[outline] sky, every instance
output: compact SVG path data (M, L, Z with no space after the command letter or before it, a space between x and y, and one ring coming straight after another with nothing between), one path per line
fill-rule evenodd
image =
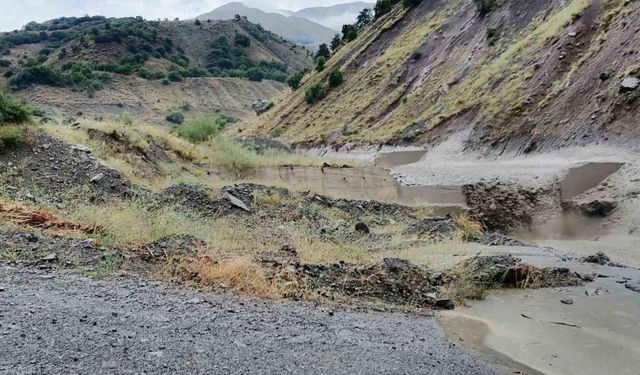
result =
M0 0L0 31L8 31L20 28L30 21L42 22L54 18L65 16L101 15L109 17L142 16L147 19L170 18L192 18L198 15L212 10L225 3L232 2L229 0ZM252 0L243 2L265 10L274 9L298 10L304 8L314 6L325 6L353 1L351 0Z

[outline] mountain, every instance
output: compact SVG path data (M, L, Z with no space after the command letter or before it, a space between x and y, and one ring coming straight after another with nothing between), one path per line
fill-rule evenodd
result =
M294 13L295 16L305 18L337 31L340 31L344 24L350 24L354 23L359 13L366 8L373 9L376 3L356 2L323 7L314 7L306 8Z
M211 115L220 113L235 117L240 117L251 113L251 104L258 99L268 99L282 90L289 75L311 65L311 59L306 50L244 19L225 21L147 21L140 18L107 18L99 16L62 18L40 23L30 23L20 32L0 34L0 49L4 55L0 60L1 81L19 95L52 112L65 117L93 113L101 115L126 111L135 116L155 121L164 119L170 111L188 102L193 112Z
M300 88L279 98L271 111L243 125L250 134L279 134L281 140L306 145L363 143L368 144L435 144L456 136L466 147L502 152L510 150L526 152L593 143L636 142L640 133L639 121L640 71L636 51L640 50L640 41L633 32L640 28L640 2L575 0L562 1L552 0L508 0L494 3L468 0L424 1L408 9L399 3L388 13L361 30L356 39L341 47L328 61L323 71L310 73L303 80ZM336 88L328 88L328 74L335 70L342 71L345 81ZM313 89L320 99L311 105L305 101L305 91Z
M279 13L268 13L256 8L249 7L237 2L233 2L224 5L210 12L196 17L196 19L203 21L210 20L226 20L233 19L237 15L245 17L251 22L258 24L270 31L281 36L286 39L304 46L314 51L320 43L329 43L336 31L304 18L298 17L288 17Z

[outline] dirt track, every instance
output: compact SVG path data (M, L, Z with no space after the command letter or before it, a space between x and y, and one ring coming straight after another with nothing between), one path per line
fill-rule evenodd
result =
M324 308L294 304L226 297L176 289L136 279L96 280L72 274L48 274L37 271L2 267L0 273L0 307L0 373L15 374L143 374L214 374L494 374L499 373L496 369L447 341L433 318L390 314L369 314L339 311L332 313Z

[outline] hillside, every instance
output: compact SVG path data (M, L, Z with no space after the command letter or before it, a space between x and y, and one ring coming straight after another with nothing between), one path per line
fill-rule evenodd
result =
M470 148L489 148L500 151L529 151L600 142L635 142L639 135L638 88L638 51L640 46L635 31L640 25L640 3L621 0L543 0L534 2L523 0L508 0L480 10L472 0L432 0L407 9L400 4L362 30L356 39L343 46L328 61L324 70L307 75L299 89L280 97L272 111L243 125L252 134L278 134L282 140L305 145L362 143L417 144L438 142L458 133ZM323 84L328 91L325 97L310 105L305 102L305 92L314 84ZM327 75L336 68L344 73L344 83L334 88L327 88Z
M340 30L344 24L349 24L354 22L361 11L366 8L373 9L376 3L358 2L354 2L352 3L347 3L321 7L311 7L300 10L292 14L298 17L302 17L310 20L335 30Z
M315 51L320 43L328 43L334 35L335 31L305 18L293 16L288 17L279 13L268 13L256 8L249 7L239 2L233 2L224 5L210 12L195 17L201 21L212 20L225 20L234 19L236 15L246 17L249 21L260 25L266 29L290 41L304 46Z
M101 116L126 112L151 121L161 120L171 111L181 106L186 106L195 113L207 114L220 113L235 117L241 117L251 112L251 104L258 99L268 99L284 89L284 83L290 74L311 65L308 52L245 20L199 22L189 21L147 21L137 18L108 19L97 16L93 17L55 19L41 24L31 23L19 32L0 35L0 46L4 54L0 64L5 86L55 115L71 117L79 114Z

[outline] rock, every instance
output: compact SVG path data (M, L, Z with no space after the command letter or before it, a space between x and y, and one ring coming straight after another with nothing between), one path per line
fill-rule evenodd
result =
M618 203L613 201L606 201L597 200L586 203L578 205L580 210L584 215L591 217L606 217L610 216L613 211L618 207Z
M94 176L90 179L90 183L96 183L100 181L105 177L103 173L98 173L98 174Z
M594 255L586 256L588 257L583 258L583 261L587 263L591 263L603 265L608 265L606 264L610 263L610 258L603 252L599 252Z
M455 309L455 305L453 301L449 299L437 299L435 303L435 307L447 310L451 310Z
M245 203L231 194L227 192L226 197L232 205L243 210L247 212L250 212L250 210Z
M632 76L627 76L629 77L624 78L621 83L620 85L620 89L619 89L621 93L630 92L636 90L640 85L640 79L637 78Z
M566 298L561 300L561 303L567 305L572 305L574 303L572 299L568 298Z
M46 256L42 258L41 257L41 261L43 261L48 262L57 260L58 258L56 253L51 253Z
M71 146L72 149L78 151L87 153L91 153L91 152L90 148L85 145L81 144L79 144Z
M625 288L630 290L636 292L640 293L640 280L639 280L635 282L628 282L625 284Z
M0 286L0 292L5 292L6 290L6 288L2 286Z
M355 226L355 230L363 234L368 234L370 233L370 229L369 228L366 224L362 222L358 222Z
M599 77L601 81L605 81L609 79L611 75L609 72L604 72L600 73Z
M271 101L263 99L259 99L261 100L258 100L252 104L252 110L254 110L257 115L260 115L266 112L271 109L274 105Z

